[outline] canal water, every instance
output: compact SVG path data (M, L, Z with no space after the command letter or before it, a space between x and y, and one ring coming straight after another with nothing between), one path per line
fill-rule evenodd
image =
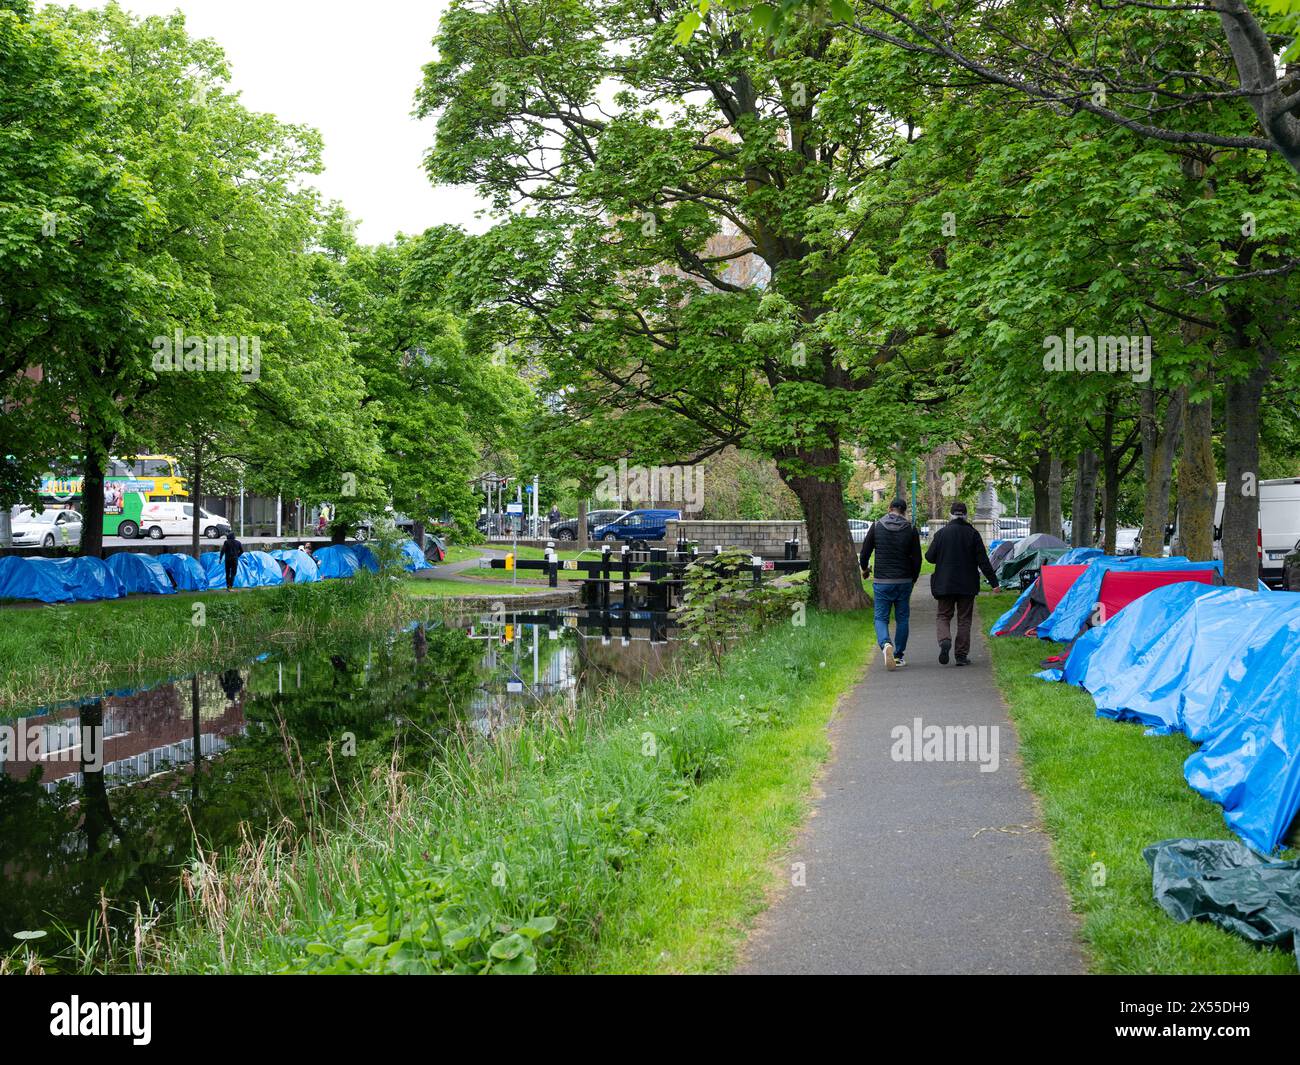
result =
M102 894L120 922L153 899L165 905L174 898L178 876L197 848L218 850L271 830L300 834L328 825L365 773L394 759L408 770L428 763L451 737L486 741L532 706L560 704L576 713L594 690L639 682L661 670L677 645L664 637L664 623L627 625L622 617L572 611L550 611L536 615L486 614L456 625L420 623L385 636L276 657L266 655L225 668L102 692L52 706L32 707L0 724L0 955L19 945L19 933L46 932L38 946L47 957L100 911Z

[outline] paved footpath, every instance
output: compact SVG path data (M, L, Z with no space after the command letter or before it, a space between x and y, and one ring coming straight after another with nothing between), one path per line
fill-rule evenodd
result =
M934 632L935 604L924 576L913 593L907 666L891 673L878 658L861 684L847 696L832 726L834 758L824 775L814 813L783 866L803 863L805 886L788 886L758 923L737 970L741 974L958 973L1077 973L1085 971L1065 890L1051 860L1032 797L1023 782L1014 733L993 680L985 638L976 631L970 667L940 666ZM892 729L901 725L911 733L916 716L927 726L998 726L998 770L982 773L978 762L894 761Z

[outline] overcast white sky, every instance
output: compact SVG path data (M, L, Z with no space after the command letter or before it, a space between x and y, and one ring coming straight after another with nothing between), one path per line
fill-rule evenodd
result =
M283 120L313 126L323 134L325 171L314 180L326 199L339 199L359 222L359 238L368 243L387 241L399 231L416 234L433 224L452 223L480 232L490 223L474 216L481 207L471 188L432 186L420 166L423 152L433 143L433 122L411 118L414 92L420 81L422 65L433 58L432 36L447 0L218 0L121 0L123 7L140 16L183 11L190 36L212 37L224 48L232 69L232 84L249 108L274 114ZM103 6L93 0L72 0L82 7Z

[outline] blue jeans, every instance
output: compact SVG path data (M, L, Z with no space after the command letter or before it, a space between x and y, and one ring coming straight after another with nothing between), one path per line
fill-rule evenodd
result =
M909 633L911 582L888 584L873 582L874 608L874 622L878 644L882 647L887 642L892 642L897 655L902 655L905 651ZM896 631L895 638L891 641L889 634L889 622L891 606L894 612Z

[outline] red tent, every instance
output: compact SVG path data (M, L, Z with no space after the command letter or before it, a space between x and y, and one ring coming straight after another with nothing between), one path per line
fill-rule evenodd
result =
M1199 569L1195 570L1107 570L1102 577L1098 600L1102 606L1101 619L1109 619L1134 600L1156 588L1175 583L1191 581L1207 584L1222 583L1219 574L1215 570ZM1038 625L1048 618L1088 565L1044 565L1019 611L994 636L1018 635L1035 636Z
M1182 571L1107 571L1103 576L1098 600L1102 607L1102 619L1109 619L1134 600L1157 588L1171 584L1190 581L1206 584L1218 584L1222 581L1216 570L1201 569Z
M1070 565L1046 565L1040 571L1040 578L1043 582L1044 599L1049 612L1054 610L1061 599L1074 583L1080 574L1087 568L1087 564L1072 564Z
M1086 568L1087 564L1055 565L1050 564L1042 567L1021 608L994 636L1035 636L1038 624L1045 620L1055 609L1060 600Z

